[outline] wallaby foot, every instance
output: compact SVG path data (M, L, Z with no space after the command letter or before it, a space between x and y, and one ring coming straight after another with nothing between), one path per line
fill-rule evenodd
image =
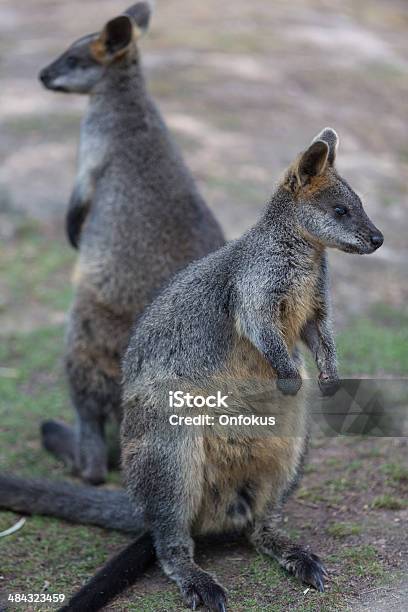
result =
M265 522L261 525L257 525L250 538L258 551L272 557L277 560L280 565L289 572L296 576L300 581L313 587L320 592L324 592L324 578L327 577L327 572L319 557L293 542L279 531L275 526Z
M85 481L96 485L105 482L107 474L107 453L104 439L100 424L81 423L78 435L74 428L60 421L54 420L42 422L41 429L42 443L45 449L51 453L65 465L74 475L78 475Z
M85 421L81 420L79 423L79 441L77 449L77 455L76 464L78 467L81 478L91 484L96 485L103 484L106 479L108 471L108 463L107 450L104 437L103 421Z
M194 561L193 554L194 543L191 537L185 532L183 537L156 536L155 546L158 558L165 572L179 587L181 595L188 607L194 610L202 605L211 612L225 612L227 599L225 591L210 574L201 569Z
M74 470L75 466L75 461L77 441L74 428L60 421L55 420L43 421L41 427L41 434L42 444L44 448L58 459L62 461L68 468Z
M302 582L312 586L317 590L324 593L324 578L327 577L327 571L318 556L310 552L299 546L293 545L292 549L290 549L284 554L279 562L285 569L297 577Z
M195 611L199 606L203 606L212 612L226 612L226 606L227 598L224 590L214 579L211 575L197 568L198 569L192 572L188 579L184 579L180 585L180 592L187 606Z

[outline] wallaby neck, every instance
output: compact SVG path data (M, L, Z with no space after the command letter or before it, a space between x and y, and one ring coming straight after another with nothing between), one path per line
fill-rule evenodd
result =
M131 59L125 60L121 63L117 63L107 67L105 76L97 85L94 89L90 97L90 109L99 111L109 109L110 113L117 111L118 116L133 114L141 118L145 115L147 111L151 106L151 101L146 89L145 81L138 56Z
M284 185L279 185L270 200L257 226L262 233L268 235L274 244L281 243L285 245L290 244L304 254L309 254L313 259L324 252L324 246L312 237L307 231L303 229L299 222L297 210L298 205L290 191Z

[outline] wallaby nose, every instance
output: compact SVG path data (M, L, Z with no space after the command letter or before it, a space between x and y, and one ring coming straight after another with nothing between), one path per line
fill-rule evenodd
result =
M376 234L372 234L370 238L372 244L376 249L380 247L383 243L384 239L383 235L380 233L374 233Z
M43 69L39 74L39 79L45 86L49 80L49 74L47 70L45 69Z

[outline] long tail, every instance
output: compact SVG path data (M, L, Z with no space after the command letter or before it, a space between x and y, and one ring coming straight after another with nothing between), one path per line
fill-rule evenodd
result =
M0 508L10 510L24 514L36 514L52 516L75 523L96 525L104 528L139 534L143 529L143 523L142 514L132 506L123 490L98 489L90 486L82 486L63 482L44 479L27 479L0 473Z
M104 607L115 597L133 584L137 579L155 560L155 553L151 536L147 532L114 557L81 589L71 599L59 612L96 612Z

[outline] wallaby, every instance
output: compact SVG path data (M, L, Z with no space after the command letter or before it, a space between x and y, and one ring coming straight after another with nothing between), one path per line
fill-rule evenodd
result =
M134 581L156 554L166 574L177 583L185 603L193 609L202 604L212 611L226 610L226 594L217 581L194 562L193 539L209 533L243 532L260 552L270 556L300 580L323 592L326 571L319 558L281 533L278 527L283 503L298 481L308 430L302 359L297 347L302 340L312 352L319 372L319 383L323 394L333 394L338 386L335 345L331 328L326 246L350 253L370 254L383 244L383 236L366 215L360 199L334 168L338 139L335 131L326 127L288 169L257 224L243 236L181 271L145 310L133 333L124 360L123 388L122 460L133 516L127 503L122 506L129 531L143 530L141 537L112 560L68 603L64 610L97 610ZM0 477L1 506L21 510L24 498L30 512L45 511L37 491L42 490L48 501L45 513L79 521L78 505L84 500L86 519L93 523L97 514L103 526L117 525L123 493L108 493L118 501L107 501L102 511L96 491L37 481L27 494L27 482L5 476ZM206 408L204 416L219 424L215 429L209 421L195 427L180 424L190 414L185 407L176 413L169 400L169 391L179 390L205 393L226 387L231 391L229 408ZM255 393L258 403L257 414L276 415L276 434L273 427L222 427L221 417L226 411L228 418L253 410L251 398ZM178 426L171 425L174 418L181 422Z
M77 470L85 481L96 484L104 481L107 473L107 456L103 427L109 414L121 419L120 380L120 360L127 345L132 323L157 291L179 269L224 244L222 231L197 190L194 181L146 88L140 63L138 40L149 24L151 6L146 2L139 2L105 25L101 33L91 34L76 41L56 60L40 73L40 79L49 90L73 93L89 94L90 102L81 126L78 172L66 219L67 234L72 245L80 250L74 278L76 288L74 302L70 313L66 338L66 365L72 401L77 413L77 428L71 428L60 422L48 421L42 425L43 445Z

